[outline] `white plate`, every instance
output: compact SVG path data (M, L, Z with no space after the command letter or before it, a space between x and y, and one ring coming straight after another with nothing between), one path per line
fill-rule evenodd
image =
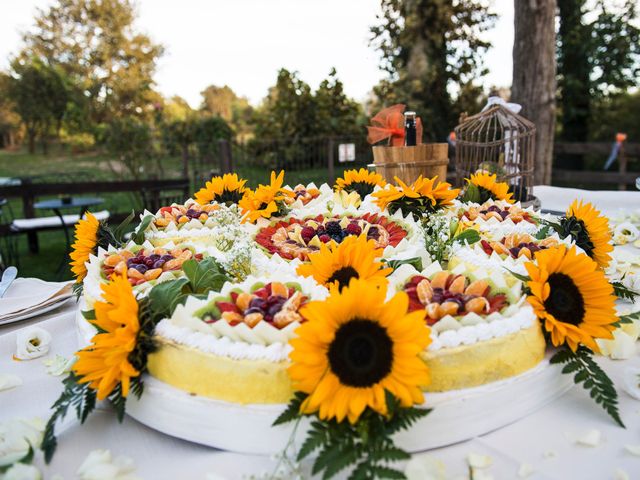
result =
M58 308L64 304L74 296L70 295L69 297L63 298L56 302L40 309L34 310L19 316L13 317L7 320L0 320L0 325L6 325L24 320L47 313Z

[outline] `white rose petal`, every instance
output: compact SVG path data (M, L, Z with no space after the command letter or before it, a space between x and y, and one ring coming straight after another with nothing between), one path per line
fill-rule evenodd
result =
M49 359L42 361L46 368L46 372L50 375L55 376L60 376L69 372L71 368L77 359L77 357L73 356L68 359L61 355L56 354L56 355L53 359Z
M34 466L21 463L16 463L7 470L2 478L5 480L41 480L42 477L40 471Z
M494 480L494 477L489 473L479 470L473 469L473 477L472 475L473 480Z
M54 474L51 478L51 480L64 480L64 477L62 475L58 474Z
M636 399L640 400L640 368L636 367L628 367L624 369L623 378L623 387L626 392L632 397Z
M0 391L10 389L23 384L22 380L19 376L11 374L0 374Z
M640 235L640 232L636 226L632 223L627 221L619 224L615 227L613 237L621 237L625 239L625 243L634 241L638 239Z
M617 480L630 480L630 478L628 474L623 470L619 468L617 468L614 473L614 479Z
M578 444L591 447L595 447L599 445L601 441L601 431L594 429L592 429L576 440Z
M547 451L543 453L544 458L554 458L556 456L556 452L554 451Z
M40 446L45 425L41 419L36 418L34 419L19 419L7 421L0 424L0 467L5 467L23 459L28 455L30 449L37 450Z
M532 464L524 463L522 464L521 464L518 470L518 477L521 478L526 478L530 476L535 470Z
M625 447L624 447L626 451L636 456L640 456L640 445L625 445Z
M408 480L446 480L445 468L445 464L438 459L430 455L421 454L423 455L413 455L407 464L404 472Z
M636 339L621 329L616 329L613 333L614 338L610 340L602 339L596 339L596 341L601 350L601 354L608 356L613 359L623 360L628 359L635 355L636 351Z
M132 459L126 457L118 457L113 460L110 450L93 450L87 457L78 469L77 474L81 480L139 480L139 477L132 474L135 469Z
M52 338L49 332L39 327L30 327L19 331L16 336L16 340L17 348L15 358L22 360L28 360L40 357L48 353Z
M491 457L481 454L471 453L467 455L467 462L470 467L475 468L486 468L492 465L493 462Z

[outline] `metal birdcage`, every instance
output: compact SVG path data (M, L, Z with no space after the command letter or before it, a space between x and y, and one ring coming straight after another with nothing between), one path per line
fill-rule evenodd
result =
M462 186L463 180L479 170L486 170L497 174L499 180L508 183L516 201L531 203L534 199L532 190L534 169L535 137L536 129L534 124L500 104L495 104L486 110L476 115L467 118L455 128L455 165L457 186Z

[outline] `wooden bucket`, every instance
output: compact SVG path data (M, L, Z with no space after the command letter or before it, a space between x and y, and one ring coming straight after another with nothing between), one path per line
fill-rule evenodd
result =
M449 162L447 143L431 143L408 147L404 146L400 147L377 146L373 147L374 164L377 173L381 174L387 182L394 183L394 175L407 184L414 182L420 175L427 178L438 176L441 181L446 181L447 173L447 166Z

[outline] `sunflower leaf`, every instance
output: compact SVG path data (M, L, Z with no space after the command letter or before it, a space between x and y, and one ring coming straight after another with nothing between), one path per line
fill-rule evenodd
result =
M568 364L563 368L562 373L567 373L578 372L574 377L574 382L578 385L582 383L584 388L589 391L590 397L606 411L620 427L626 428L619 415L617 394L613 382L594 360L592 350L580 345L574 353L569 347L565 346L554 354L550 361L553 364L564 363Z
M392 260L386 261L387 266L395 270L402 265L407 264L413 266L416 270L421 271L423 268L422 263L422 259L419 257L415 257L404 260Z
M146 230L154 219L153 215L149 214L144 217L141 222L138 228L134 232L131 237L135 244L141 245L145 240L145 234L144 236Z
M513 271L507 268L504 269L506 270L517 279L525 283L526 284L527 283L531 280L529 276L520 274Z
M551 226L547 224L546 224L535 234L535 238L538 240L542 240L548 237Z
M465 230L459 234L454 237L452 241L455 243L458 243L470 245L477 243L480 239L480 235L478 231L472 228L468 228L470 229Z
M469 183L462 197L461 201L466 203L467 202L480 203L481 198L481 194L479 188L474 183Z

